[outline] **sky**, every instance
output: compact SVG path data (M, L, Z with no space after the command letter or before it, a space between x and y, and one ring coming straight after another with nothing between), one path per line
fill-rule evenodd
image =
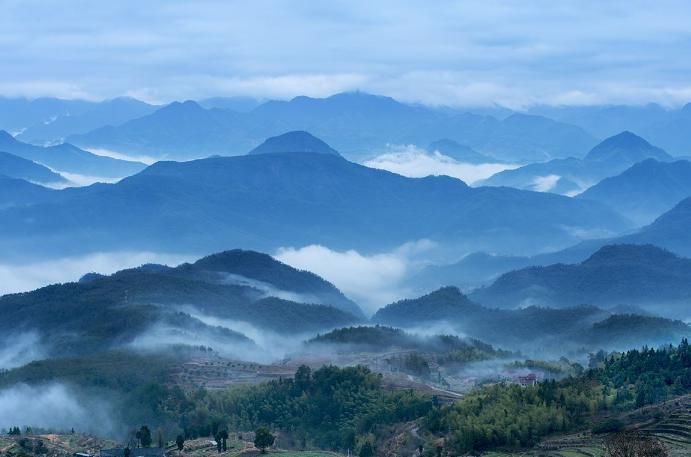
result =
M96 100L126 95L152 102L243 95L265 98L290 98L299 94L319 97L350 90L360 90L431 105L525 107L537 104L566 105L659 103L673 107L691 101L691 2L684 0L619 0L431 1L366 0L328 1L289 0L215 1L142 0L90 1L0 0L0 55L2 59L0 94L7 96L53 96Z

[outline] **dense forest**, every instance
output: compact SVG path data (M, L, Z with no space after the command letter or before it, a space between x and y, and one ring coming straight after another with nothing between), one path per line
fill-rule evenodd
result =
M467 395L463 400L443 406L435 397L408 390L393 390L384 384L382 376L362 366L341 368L327 365L314 371L305 366L299 368L293 377L251 386L237 386L222 390L184 390L166 383L166 367L176 359L185 359L188 349L181 349L162 358L148 360L147 356L116 352L93 357L36 362L0 375L0 385L10 385L19 378L29 383L40 383L49 378L81 386L103 394L119 392L121 420L132 427L147 423L172 437L179 433L188 438L214 435L223 429L247 431L266 426L297 449L314 448L341 450L382 446L395 428L407 422L417 421L425 452L435 454L440 443L452 454L498 448L516 449L532 445L549 433L589 429L598 430L610 414L633 409L691 392L691 349L686 339L677 346L666 346L658 349L644 348L623 353L599 353L591 359L591 368L582 372L566 361L559 363L569 376L561 380L548 380L529 388L504 382L486 386ZM403 361L420 367L419 360ZM209 351L201 346L193 351ZM525 367L535 363L526 361Z
M425 426L432 435L445 437L448 450L457 453L500 447L515 448L532 445L541 437L552 432L572 430L587 425L586 418L592 419L596 413L608 410L625 410L650 404L691 391L691 350L686 339L677 347L670 346L659 349L645 348L607 356L602 367L587 370L582 376L568 378L558 382L553 380L543 382L534 387L523 388L517 385L496 384L471 393L464 400L445 407L433 409L425 418Z

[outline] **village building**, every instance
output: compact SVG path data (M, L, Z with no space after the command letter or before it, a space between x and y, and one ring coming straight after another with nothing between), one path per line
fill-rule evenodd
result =
M517 383L523 387L535 386L538 382L537 377L534 373L531 373L525 376L518 376L517 379Z

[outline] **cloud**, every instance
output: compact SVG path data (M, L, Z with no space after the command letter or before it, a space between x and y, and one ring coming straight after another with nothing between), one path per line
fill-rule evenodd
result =
M107 98L125 94L143 94L150 101L165 101L221 95L251 95L287 97L303 94L324 95L334 91L357 89L390 95L408 101L457 106L501 104L516 108L534 104L644 103L651 101L677 105L688 101L691 92L689 59L680 59L689 52L691 4L683 0L660 0L651 7L645 0L508 2L500 0L477 2L437 1L432 8L424 2L381 1L374 5L363 0L325 2L265 0L244 3L204 0L193 2L154 0L142 5L134 0L94 4L80 0L53 3L34 0L5 0L0 18L0 48L4 65L0 80L0 93L11 95ZM43 19L35 20L37 10Z
M543 176L539 176L534 179L533 184L533 190L540 192L548 192L553 189L561 178L559 175L551 175Z
M390 147L391 152L387 152L364 162L365 166L381 169L409 177L423 177L433 175L445 175L460 179L471 185L504 170L516 168L516 165L500 164L475 164L461 163L436 151L432 153L412 145L395 145Z
M103 274L110 274L122 269L134 267L147 263L158 263L170 265L175 265L192 259L188 256L148 252L124 252L109 252L95 253L83 256L72 257L26 264L0 264L0 295L33 290L40 287L50 284L76 281L85 274L91 272L97 272Z
M10 369L21 366L32 361L44 358L44 349L41 344L40 338L38 334L34 332L23 333L6 335L0 342L0 370L5 369Z
M143 155L138 155L134 156L103 148L82 148L96 155L121 160L140 162L146 165L151 165L157 161L157 159L149 156Z
M68 431L73 427L78 431L103 435L111 435L113 431L110 406L105 402L94 398L83 396L63 384L53 384L37 386L31 386L24 384L19 384L0 391L0 416L3 422L3 426L28 426L59 431Z
M373 313L382 306L410 295L404 280L420 256L436 246L426 239L418 242L408 243L391 252L367 255L354 250L336 251L320 245L311 245L300 248L287 247L279 249L275 255L277 259L296 268L312 271L331 282L344 293L363 307L366 313Z

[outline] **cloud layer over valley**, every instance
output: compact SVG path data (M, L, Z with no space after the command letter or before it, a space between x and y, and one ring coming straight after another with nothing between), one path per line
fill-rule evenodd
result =
M430 152L412 145L399 145L390 147L388 151L362 163L369 167L381 169L409 177L418 178L433 175L445 175L460 179L470 185L487 178L499 172L510 169L517 168L517 165L493 163L477 164L461 163L436 151Z

